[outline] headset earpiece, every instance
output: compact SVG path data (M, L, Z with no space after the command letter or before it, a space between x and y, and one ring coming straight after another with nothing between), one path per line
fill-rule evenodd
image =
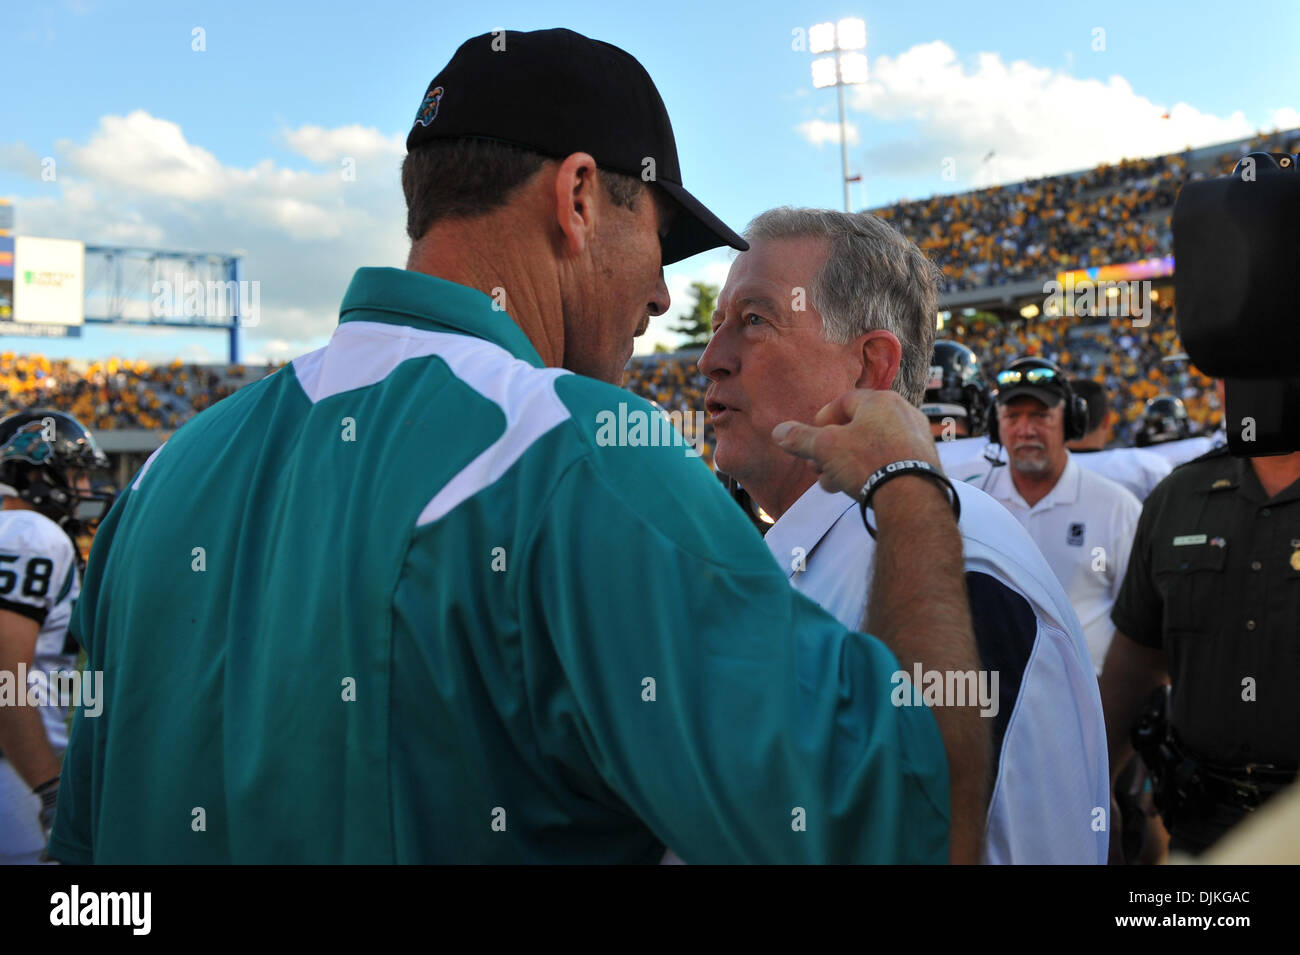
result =
M1064 420L1066 441L1072 441L1079 440L1087 433L1089 425L1087 402L1082 396L1074 394L1072 389L1069 389L1069 397L1067 401L1066 414Z

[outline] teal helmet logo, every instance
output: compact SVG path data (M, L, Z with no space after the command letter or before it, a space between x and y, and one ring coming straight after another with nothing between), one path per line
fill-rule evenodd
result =
M32 422L19 430L0 450L0 463L7 463L13 461L20 461L36 466L45 466L54 455L54 448L44 435L42 427L39 422Z

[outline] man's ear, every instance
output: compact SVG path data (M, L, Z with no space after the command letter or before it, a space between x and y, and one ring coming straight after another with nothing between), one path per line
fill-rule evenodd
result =
M901 345L894 334L881 328L867 333L859 339L863 365L863 369L856 384L858 389L883 390L891 389L901 364L902 350Z
M575 256L584 251L593 236L597 220L596 190L597 186L597 166L592 156L586 153L579 152L568 155L557 167L554 177L554 211L560 234L562 248L566 256Z

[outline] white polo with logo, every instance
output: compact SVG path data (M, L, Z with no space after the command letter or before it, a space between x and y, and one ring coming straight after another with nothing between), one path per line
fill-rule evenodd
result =
M1031 508L1014 485L1009 466L995 468L984 489L1010 511L1030 534L1065 591L1079 619L1095 670L1099 673L1114 630L1109 614L1123 580L1141 507L1136 497L1121 485L1079 465L1074 455L1067 451L1067 463L1060 479L1049 493Z
M968 592L982 669L998 672L997 713L989 713L995 746L995 783L988 814L984 855L985 863L1105 864L1109 849L1109 775L1105 731L1099 692L1078 621L1059 583L1027 533L991 498L969 485L955 484L963 506L960 520ZM868 599L876 543L863 527L857 502L845 494L832 494L814 483L766 533L765 542L796 588L848 626L860 627Z

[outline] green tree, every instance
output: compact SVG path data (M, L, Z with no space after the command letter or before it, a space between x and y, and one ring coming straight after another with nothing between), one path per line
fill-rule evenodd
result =
M681 347L694 347L707 345L712 331L712 317L716 307L720 287L697 280L690 285L690 294L695 302L688 311L678 316L679 324L671 326L669 330L686 336L686 341L682 342Z

